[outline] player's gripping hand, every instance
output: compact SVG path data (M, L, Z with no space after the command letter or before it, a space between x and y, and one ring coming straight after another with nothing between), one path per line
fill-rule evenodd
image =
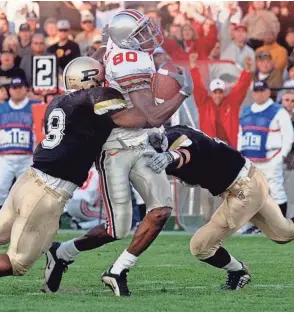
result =
M171 164L179 160L180 156L180 154L175 151L171 151L160 153L155 152L157 151L149 150L151 151L147 151L143 154L145 157L149 157L147 164L147 166L151 168L154 172L158 174L162 172L164 170Z
M177 80L178 83L180 84L181 88L179 92L184 95L188 97L193 93L193 81L190 75L186 70L182 69L181 72L183 73L179 74L169 72L168 75Z
M168 147L168 140L166 136L162 133L158 132L151 132L153 133L149 133L149 142L152 147L157 151L159 152L166 151Z

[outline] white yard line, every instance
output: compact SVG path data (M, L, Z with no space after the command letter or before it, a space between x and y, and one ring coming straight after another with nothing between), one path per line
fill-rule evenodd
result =
M161 291L166 292L164 291L185 290L197 290L201 289L206 290L217 291L220 285L216 284L209 286L185 286L181 287L177 286L171 286L165 287L163 284L162 287L152 287L152 289L141 287L133 287L134 292L143 291ZM61 289L56 295L69 295L73 294L86 295L91 295L95 296L98 293L110 293L110 289L97 289L89 291L83 290L78 289L74 290ZM294 289L294 284L285 285L279 284L251 284L245 287L253 288L270 289ZM8 297L31 296L55 296L55 294L44 294L40 292L26 292L28 293L16 294L18 293L10 294L0 294L0 297ZM159 284L151 280L149 284ZM134 282L133 285L137 285ZM243 291L239 290L238 292Z

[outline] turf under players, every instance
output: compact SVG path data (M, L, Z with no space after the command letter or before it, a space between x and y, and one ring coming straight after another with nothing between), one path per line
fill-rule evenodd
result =
M262 173L247 159L238 152L219 140L210 138L202 132L186 126L177 126L166 129L166 134L169 150L162 153L153 154L154 152L147 153L145 157L150 157L148 165L157 173L165 169L167 173L176 177L186 184L193 186L199 185L203 188L208 189L214 196L221 195L224 200L209 222L198 230L191 239L190 246L191 253L200 260L215 267L225 269L227 273L227 279L223 288L233 290L243 288L251 279L248 268L241 262L237 261L222 245L223 241L234 233L249 221L259 228L273 241L282 244L288 243L294 239L294 224L292 220L284 218L278 205L269 194L269 188L266 180ZM150 136L150 141L156 149L160 150L164 139L156 133Z

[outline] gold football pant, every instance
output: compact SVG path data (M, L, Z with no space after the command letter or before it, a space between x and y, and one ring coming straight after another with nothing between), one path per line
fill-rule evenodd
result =
M18 179L12 188L7 199L0 211L0 244L7 244L10 240L10 245L7 254L12 265L14 275L24 275L41 255L49 249L59 228L59 219L67 200L72 196L63 190L55 191L50 188L39 178L34 170L30 168Z
M249 172L248 177L239 179L232 187L223 194L224 201L214 214L209 222L198 230L191 239L190 246L191 253L199 259L204 260L213 256L224 240L237 231L249 221L261 229L271 240L281 243L285 243L294 239L294 223L289 219L284 218L278 205L270 196L268 186L265 177L259 170L252 166Z
M201 188L200 199L200 203L202 212L202 216L205 223L208 223L218 207L222 203L222 199L223 198L214 196L206 189Z

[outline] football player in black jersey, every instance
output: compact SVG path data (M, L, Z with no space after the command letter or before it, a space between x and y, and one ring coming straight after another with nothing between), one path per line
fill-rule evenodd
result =
M249 221L258 227L273 241L282 244L288 243L294 239L294 225L293 220L284 218L278 205L270 196L267 181L261 172L247 159L238 152L220 140L210 138L202 132L186 126L177 126L166 129L165 136L158 133L151 134L149 139L154 148L159 151L166 150L160 153L148 152L145 157L150 157L148 164L152 170L158 173L165 169L167 173L176 177L184 183L193 186L198 185L210 191L214 196L221 195L224 200L209 222L198 230L191 239L190 246L191 253L200 260L218 268L226 269L227 273L227 280L222 288L233 290L243 288L251 279L248 268L243 263L238 261L222 246L222 242L234 233Z
M74 190L86 180L88 172L96 157L100 155L102 147L113 128L118 126L127 128L146 127L154 127L149 118L136 108L126 109L126 104L122 95L118 91L111 88L97 87L104 78L104 67L96 60L86 57L82 57L74 60L68 64L64 71L65 93L54 98L47 108L45 116L45 127L46 137L35 150L33 158L33 164L16 182L12 188L8 197L0 211L0 244L5 244L11 241L7 254L0 254L0 277L12 275L24 275L39 257L50 248L58 228L59 218L68 199L72 197ZM154 112L159 114L155 122L166 121L166 114L171 116L183 101L178 96L158 106L154 105Z

